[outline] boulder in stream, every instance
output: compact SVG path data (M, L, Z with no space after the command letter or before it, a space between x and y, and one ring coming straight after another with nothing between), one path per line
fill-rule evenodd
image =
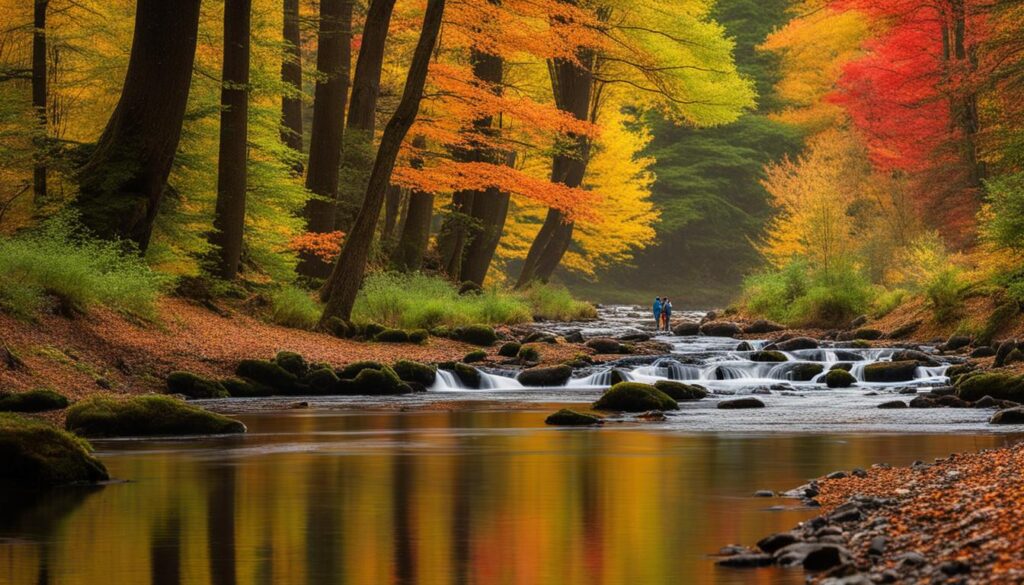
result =
M681 401L690 401L703 399L708 395L708 391L702 386L682 383L682 382L666 380L661 380L654 384L655 388L663 392L674 400Z
M236 369L236 375L242 378L272 389L275 394L292 394L297 390L298 379L295 375L289 372L273 361L251 360L241 360Z
M1011 400L1017 402L1024 402L1024 377L995 372L981 373L962 378L956 383L957 394L961 399L972 402L976 401L987 395L1000 400Z
M594 410L601 410L627 412L645 412L653 410L678 410L678 405L674 399L651 385L632 382L622 382L613 386L602 395L593 405Z
M44 421L13 414L0 414L0 480L24 487L32 487L103 481L109 478L106 467L93 456L91 446L85 441Z
M725 321L709 321L700 326L700 333L706 336L721 337L734 337L743 332L739 325L733 322Z
M780 351L769 350L753 351L748 357L748 359L754 362L784 362L788 361L787 356Z
M700 332L700 325L698 322L688 321L681 321L673 327L673 333L677 336L697 336Z
M791 381L798 381L807 382L812 380L824 371L824 364L816 363L796 363L791 369L787 371L787 375Z
M776 343L776 348L781 351L793 351L807 349L814 349L819 347L818 341L809 337L802 336L800 337L796 337Z
M720 401L717 405L717 409L742 409L763 408L767 405L759 399L752 397L745 397L741 398Z
M856 378L846 370L836 368L838 369L832 369L826 374L825 381L828 388L846 388L856 384Z
M878 362L865 366L864 371L864 380L870 382L902 382L914 380L918 362L908 360L906 361Z
M989 422L992 424L1024 424L1024 407L1016 407L997 411L991 418Z
M520 372L516 379L524 386L535 387L551 387L564 386L572 374L572 368L566 365L559 365L548 367L536 367L527 369Z
M599 417L569 409L562 409L550 415L545 419L545 423L549 425L566 426L584 426L599 425L604 423Z

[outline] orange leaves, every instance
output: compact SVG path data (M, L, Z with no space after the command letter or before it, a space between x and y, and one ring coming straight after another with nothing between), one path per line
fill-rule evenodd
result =
M340 252L344 233L339 231L322 233L307 232L295 237L289 242L288 249L298 253L309 253L328 263L333 263Z
M460 162L444 159L435 164L419 170L410 167L396 168L392 181L402 186L427 191L447 191L470 190L481 191L491 188L514 194L521 195L550 207L561 210L574 220L595 220L593 208L599 198L597 194L580 189L569 188L564 185L537 178L509 166L482 162Z

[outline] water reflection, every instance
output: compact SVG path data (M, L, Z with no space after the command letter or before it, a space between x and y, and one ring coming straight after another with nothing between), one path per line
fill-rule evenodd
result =
M638 428L563 431L543 427L539 412L459 412L354 414L299 412L245 417L252 434L238 440L100 442L100 454L115 476L133 481L97 489L70 488L45 494L0 494L0 584L275 584L521 584L802 583L802 574L768 570L741 572L716 569L706 555L729 542L751 542L771 531L787 528L807 515L802 510L765 511L774 502L749 497L757 488L787 488L826 471L885 461L897 464L1002 444L1014 437L990 435L749 436L675 433Z

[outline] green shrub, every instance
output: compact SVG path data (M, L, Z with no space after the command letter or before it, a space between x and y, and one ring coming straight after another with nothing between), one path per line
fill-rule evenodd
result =
M872 306L871 314L876 320L884 317L901 305L907 298L908 294L906 290L900 289L888 290L880 289L876 296Z
M285 285L270 293L270 304L269 321L282 326L299 329L311 330L316 327L322 312L322 307L314 299L309 292L295 286Z
M21 318L31 318L46 306L49 298L57 298L60 309L66 312L83 312L95 306L105 306L124 314L146 319L156 318L156 300L168 281L166 277L151 270L139 256L127 248L125 244L90 239L77 234L77 221L70 214L62 214L43 223L39 229L12 237L0 237L0 309Z
M181 394L194 399L226 398L230 395L222 384L214 380L207 379L189 372L177 371L168 375L167 380L168 393Z
M93 482L107 480L109 476L103 464L92 456L92 449L88 442L46 422L11 414L0 414L0 480L23 486L55 485L82 482Z
M961 271L953 265L939 271L927 282L924 290L934 316L937 321L944 322L956 318L961 309L964 292L966 288Z
M874 291L868 280L853 265L841 263L831 267L829 271L811 269L804 261L794 260L781 269L764 271L744 280L742 302L746 310L756 315L795 326L832 327L844 325L852 318L865 312L869 306Z
M0 392L0 412L15 412L32 413L63 409L70 403L66 397L54 391L47 389L37 389L31 391L16 393L6 393Z
M121 400L105 396L95 396L77 403L67 410L66 429L84 436L96 437L152 436L243 433L246 429L242 423L219 414L212 413L172 397L160 395L147 395Z

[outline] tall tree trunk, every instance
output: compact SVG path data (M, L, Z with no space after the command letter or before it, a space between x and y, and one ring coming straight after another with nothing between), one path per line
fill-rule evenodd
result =
M119 237L135 242L143 252L149 243L155 218L164 192L179 140L190 87L198 30L200 0L138 0L133 43L125 81L119 101L90 158L79 171L79 195L76 203L83 224L103 239Z
M489 196L487 191L464 190L453 194L451 214L445 221L438 239L438 247L441 257L442 268L452 280L459 281L464 279L462 271L468 248L475 237L484 227L473 212L477 200L485 198ZM471 55L474 77L492 88L495 93L500 94L503 80L503 69L504 63L501 57L473 50ZM496 162L497 154L481 147L457 150L453 155L456 160L464 162ZM485 116L472 122L476 130L483 133L493 132L493 117Z
M392 261L396 269L403 272L413 272L419 270L428 244L434 204L434 193L415 190L409 191L407 210L399 241L392 256ZM412 142L413 146L419 149L425 148L426 142L424 136L416 136ZM414 168L421 168L423 163L422 159L416 158L411 163Z
M426 79L430 59L440 30L445 0L428 0L426 11L418 42L411 62L402 96L396 110L384 130L369 180L363 205L349 234L325 289L330 292L321 320L321 326L332 317L349 318L359 289L362 283L371 246L384 198L401 145L418 112Z
M552 208L548 212L544 223L530 249L517 282L517 288L525 287L534 281L548 282L571 243L574 226L562 212ZM594 62L593 51L582 49L577 52L578 62L555 58L550 64L550 72L555 100L558 108L581 120L589 120L592 114L591 103L594 81L591 69ZM577 189L582 184L589 158L590 142L586 136L568 134L566 138L567 146L571 147L570 152L561 152L554 156L552 168L552 182L558 182Z
M509 207L510 194L494 188L492 188L474 198L471 216L479 227L467 246L463 259L460 274L461 280L470 281L482 286L487 274L505 226ZM505 163L509 166L514 165L515 153L508 153Z
M47 107L48 88L46 24L47 11L49 0L34 0L34 27L32 49L32 103L37 119L38 127L35 142L35 162L33 174L33 190L36 205L44 203L47 197L48 120Z
M977 136L980 130L980 122L976 93L971 89L968 93L956 97L953 110L955 122L963 135L963 147L965 162L968 166L968 175L969 186L978 190L979 197L986 172L977 152ZM955 69L962 74L966 71L973 73L977 68L977 58L967 46L966 37L967 18L965 0L952 0L953 54L955 61Z
M281 66L281 79L288 92L282 98L282 119L281 138L283 143L299 153L303 152L303 118L301 94L302 90L302 57L299 21L299 0L283 0L283 39L285 43L285 54ZM303 171L302 162L297 162L294 167L295 175L301 175Z
M338 207L335 220L335 229L347 232L351 227L362 204L368 178L367 170L373 166L373 144L376 108L380 90L380 81L384 58L385 47L395 0L372 0L369 6L358 58L353 79L351 100L348 114L341 167L342 184L338 199Z
M341 156L345 110L348 97L351 47L353 0L321 0L317 58L318 80L316 86L306 186L315 196L306 202L304 214L309 232L324 233L334 231L335 211L339 183L338 172ZM326 277L330 271L330 265L311 253L303 253L298 269L301 274L311 277Z
M395 232L399 222L401 209L402 197L402 188L396 185L390 185L386 194L384 209L384 224L382 229L381 238L387 249L390 249L390 245L394 243Z
M243 242L246 205L247 173L247 132L249 88L251 0L226 0L224 16L224 46L221 103L220 137L218 167L218 189L211 241L217 250L217 272L223 279L234 279L238 271Z

